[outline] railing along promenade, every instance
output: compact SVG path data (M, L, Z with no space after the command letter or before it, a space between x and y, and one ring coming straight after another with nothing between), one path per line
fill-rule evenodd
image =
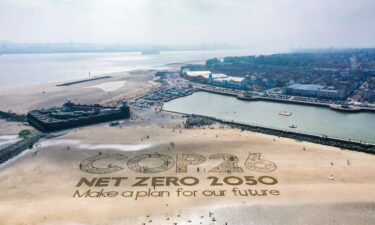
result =
M227 90L221 89L217 89L202 87L200 87L196 89L196 91L200 91L212 93L229 96L235 97L240 100L249 101L254 101L259 100L276 102L280 102L290 104L310 105L313 106L324 107L343 112L363 112L361 111L371 112L375 113L375 108L363 107L347 108L343 108L336 104L332 104L320 102L305 101L299 100L288 99L280 98L276 98L261 96L245 96L240 93L237 91L232 90L228 89Z

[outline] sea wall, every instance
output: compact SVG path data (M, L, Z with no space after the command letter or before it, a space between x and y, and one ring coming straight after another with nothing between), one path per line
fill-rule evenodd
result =
M1 164L18 155L27 149L32 148L33 145L40 139L46 135L42 134L39 134L32 137L24 139L14 144L4 148L5 149L0 149L0 164Z
M185 115L189 117L194 117L195 119L187 119L186 122L185 127L189 128L195 126L204 126L211 123L209 121L220 123L228 126L234 128L275 136L293 139L299 141L303 141L335 147L339 148L372 154L375 154L375 144L369 143L348 139L341 139L327 136L323 135L318 135L305 133L294 131L284 130L258 125L246 124L232 121L228 121L212 117L197 115L193 115L182 113L177 114ZM176 112L166 110L162 110L167 112L176 113ZM199 124L197 124L197 121L206 121ZM193 121L195 122L189 125L189 121Z
M27 121L26 116L27 115L22 114L18 114L10 112L6 112L0 111L0 119L6 119L8 121L21 122L25 122Z
M341 112L349 113L368 112L375 113L375 108L361 107L348 108L344 108L339 105L330 104L315 102L302 101L294 100L273 98L260 96L256 96L248 97L240 95L230 91L226 92L220 90L216 90L204 88L197 88L196 92L200 91L222 95L235 97L239 100L246 101L265 101L282 103L287 104L293 104L311 106L318 107L322 107L329 108L329 109Z
M236 122L228 121L223 120L215 118L202 116L204 118L221 123L233 128L238 128L238 129L251 131L275 136L289 138L300 141L305 141L324 145L331 146L343 149L347 149L366 153L375 154L375 144L361 142L353 140L339 139L322 135L309 134L297 132L266 127L256 125L244 124Z
M104 76L100 77L92 78L80 80L72 82L68 82L60 84L55 85L57 86L68 86L81 83L92 81L104 79L111 78L111 76Z

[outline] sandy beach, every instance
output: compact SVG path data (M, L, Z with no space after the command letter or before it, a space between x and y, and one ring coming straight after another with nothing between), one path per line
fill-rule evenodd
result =
M216 126L211 129L207 128L185 129L176 129L177 124L164 127L152 126L109 127L105 125L92 126L71 131L55 139L53 144L48 140L43 140L36 147L5 164L0 168L1 190L0 220L1 224L141 224L145 223L160 224L172 224L173 220L180 224L198 224L226 224L271 224L369 224L373 221L375 193L375 156L306 143L298 143L292 140L279 138ZM175 167L158 173L139 173L128 168L125 162L109 161L122 167L121 171L108 174L90 174L79 169L80 162L97 154L123 154L129 159L139 155L156 153L169 156L175 160L177 154L200 154L208 159L198 166L188 166L187 173L176 173ZM170 192L169 197L110 197L73 197L75 191L85 192L89 187L75 187L82 177L89 179L96 177L127 177L127 181L118 186L111 184L104 190L122 192L154 190ZM135 177L181 177L192 176L199 179L199 185L189 186L164 186L159 186L154 189L150 183L141 187L132 186ZM225 177L234 176L242 178L246 176L271 176L277 179L277 183L273 185L258 184L253 186L243 185L232 185L212 186L209 176L214 176L222 181ZM208 172L223 161L209 159L210 155L218 153L232 154L239 158L238 166L242 168L243 172ZM261 153L261 158L277 164L277 169L271 172L255 172L248 169L243 165L250 153ZM235 187L241 190L277 190L279 195L255 196L235 196L231 190ZM177 196L176 192L178 188L188 191L197 191L196 197ZM225 196L203 196L203 192L208 190L225 191ZM108 162L104 160L96 166L105 167ZM92 190L101 191L102 187L91 187ZM175 142L175 148L171 147L170 142ZM209 212L213 212L213 216L209 218ZM323 212L324 216L316 217ZM211 220L214 216L217 223ZM327 177L334 176L332 180Z
M184 117L177 114L132 108L132 119L120 121L120 126L112 127L105 123L59 132L59 136L49 139L43 139L32 148L0 166L0 224L50 224L54 225L71 224L122 224L127 225L160 224L226 224L230 225L269 224L373 224L375 212L375 156L336 148L228 128L217 124L200 128L184 129ZM60 105L68 99L85 104L114 104L124 98L133 98L157 86L150 71L135 71L118 74L112 78L63 87L57 87L53 84L8 88L2 89L0 93L0 110L24 113L31 109ZM0 135L15 135L22 129L31 128L22 124L0 120ZM122 81L114 90L105 89L105 83ZM96 174L88 171L102 171L106 172ZM136 183L143 179L142 184Z
M153 71L149 71L137 70L138 71L133 71L111 74L107 74L113 77L107 79L85 82L68 86L55 86L64 82L31 85L11 87L2 87L0 91L0 111L10 111L17 113L26 113L33 109L46 108L62 104L68 100L83 104L95 104L97 103L111 105L125 98L133 98L139 95L159 86L159 84L153 81ZM116 85L116 89L112 87Z

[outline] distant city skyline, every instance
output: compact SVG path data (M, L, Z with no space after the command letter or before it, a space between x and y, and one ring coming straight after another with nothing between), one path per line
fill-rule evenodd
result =
M292 48L367 47L375 47L374 13L375 9L375 1L371 0L309 0L305 1L291 0L272 0L268 1L242 0L229 1L225 0L160 0L156 1L148 0L127 1L115 0L102 1L98 0L0 0L0 40L21 43L39 43L43 42L58 43L76 42L81 43L109 43L157 45L194 45L220 43L231 45L270 49L277 51L287 50Z

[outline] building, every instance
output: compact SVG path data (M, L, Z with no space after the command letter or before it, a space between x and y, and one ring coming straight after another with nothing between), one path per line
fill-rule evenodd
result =
M323 98L332 99L344 99L347 91L343 88L341 89L337 89L334 87L325 87L321 85L309 84L296 84L286 87L284 92L285 94L294 95Z
M364 99L365 100L370 101L375 100L375 90L373 89L367 89L363 91Z
M27 120L29 124L35 127L35 128L44 132L48 132L53 131L81 126L98 123L107 121L111 121L130 117L130 110L127 102L125 100L120 107L116 107L102 106L97 104L93 105L85 105L75 104L69 101L68 101L61 107L55 107L48 109L34 110L30 111L27 115Z
M244 89L248 90L249 88L249 83L247 79L243 77L239 77L229 76L225 74L219 73L221 74L215 74L209 71L184 71L183 75L188 79L194 82L205 83L210 85L228 88L237 89Z
M184 70L182 74L183 74L184 78L185 77L189 80L194 82L203 83L208 83L209 78L210 74L213 74L209 71L196 71Z
M345 96L345 91L342 89L338 90L332 87L328 88L326 88L318 90L317 93L317 97L322 98L339 99L343 99Z
M200 77L203 78L208 79L210 74L212 74L211 71L184 71L184 75L191 78L196 78Z
M311 84L294 84L285 88L285 93L291 95L296 95L312 97L317 97L317 94L319 90L324 88L325 87L321 85Z

